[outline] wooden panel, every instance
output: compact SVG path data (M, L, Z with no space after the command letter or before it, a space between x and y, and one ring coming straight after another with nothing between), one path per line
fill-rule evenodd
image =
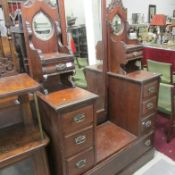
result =
M9 57L11 54L10 46L9 41L7 37L1 37L2 41L3 52L5 57Z
M63 130L64 133L66 134L77 130L85 126L89 125L93 123L93 105L89 105L81 108L77 108L77 109L72 111L72 112L62 114Z
M8 107L8 109L7 111L7 108L1 109L0 110L0 129L10 126L15 124L20 123L23 121L22 119L21 106L19 105L12 105Z
M132 174L147 163L152 159L154 158L154 152L155 150L153 149L151 149L149 150L136 160L130 164L130 165L125 168L119 173L117 174L120 175L130 175Z
M148 114L156 112L157 108L157 97L155 96L153 97L152 98L147 100L142 103L142 114L144 115L148 115Z
M127 131L110 122L105 122L107 123L102 124L97 127L96 145L97 157L97 162L99 162L117 152L128 145L136 139L136 136L133 135Z
M105 109L105 77L102 69L103 69L102 65L92 65L94 66L89 66L84 69L86 80L87 80L88 88L89 91L94 93L98 95L99 95L99 97L96 102L97 116L97 123L101 123L105 121L106 121L106 113L107 109Z
M110 120L120 126L127 130L133 134L138 135L139 133L139 124L141 100L141 88L140 84L137 84L127 80L114 77L110 76L109 79L109 93L109 116Z
M127 146L123 149L121 151L117 152L96 165L95 167L83 174L84 175L116 175L122 170L142 156L143 156L143 154L152 148L153 138L153 133L150 133L139 139L137 139L132 143ZM97 149L99 148L98 146ZM101 144L102 146L102 143Z
M72 156L77 153L86 149L93 146L94 145L93 138L93 126L91 126L89 127L84 129L76 133L69 135L65 137L65 144L64 142L65 147L66 157Z
M94 153L92 148L76 156L71 158L66 161L67 163L67 175L79 175L86 171L92 167L94 163Z

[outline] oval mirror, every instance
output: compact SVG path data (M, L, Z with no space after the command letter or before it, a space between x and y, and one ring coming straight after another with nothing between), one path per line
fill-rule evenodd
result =
M47 40L51 38L54 32L53 26L50 20L43 12L38 12L40 13L37 13L34 17L32 22L33 30L37 38L41 39L42 40Z
M112 25L113 33L117 35L123 31L123 24L121 19L119 15L117 15L119 14L115 15L112 21Z

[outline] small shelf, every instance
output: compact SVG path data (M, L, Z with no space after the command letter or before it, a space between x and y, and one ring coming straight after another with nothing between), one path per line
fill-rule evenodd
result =
M121 128L111 122L107 121L107 122L98 126L97 127L97 136L96 134L97 145L96 149L97 153L97 162L100 162L108 157L113 154L119 151L135 140L137 138L136 136Z
M22 74L20 74L13 76L2 78L0 80L0 98L8 97L10 96L21 95L26 93L33 92L40 89L40 84L35 81L26 74L24 73Z
M16 125L9 127L0 130L0 140L1 138L0 147L0 164L6 162L4 161L9 161L9 160L25 154L25 153L29 153L41 147L43 147L48 144L48 139L45 135L45 137L42 141L40 133L38 128L34 127L26 127L22 124L17 124L19 125Z

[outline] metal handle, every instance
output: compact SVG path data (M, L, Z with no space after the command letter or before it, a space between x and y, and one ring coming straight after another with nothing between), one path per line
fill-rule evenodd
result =
M145 145L147 146L151 146L151 140L149 139L145 141Z
M82 135L75 138L75 143L79 145L85 142L86 142L86 136L84 135Z
M81 160L76 163L76 167L80 169L84 167L86 165L87 161L88 160L84 159L82 160Z
M65 64L57 64L56 66L56 70L59 71L63 70L67 67L66 66Z
M154 103L151 102L147 103L146 107L148 110L152 109L154 105L152 104Z
M79 123L84 121L86 117L86 115L84 114L78 114L80 115L76 115L73 119L75 123Z
M145 122L142 122L142 125L146 128L150 128L152 124L152 122L153 121L149 120Z
M148 93L151 94L156 92L156 88L153 86L148 88Z

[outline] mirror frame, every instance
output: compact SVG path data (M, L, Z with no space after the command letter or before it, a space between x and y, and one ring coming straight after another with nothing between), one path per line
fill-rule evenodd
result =
M52 35L53 36L55 31L52 21L50 19L44 12L40 11L39 12L35 14L32 20L32 29L35 36L39 39L43 41L48 41L51 37L52 39ZM35 21L35 19L39 16L37 15L41 15L42 13L44 18L45 16L45 20L46 18L48 23L49 22L50 27L51 25L50 32L47 34L45 34L49 36L45 37L44 38L44 34L40 34L36 32L35 23L34 25Z

